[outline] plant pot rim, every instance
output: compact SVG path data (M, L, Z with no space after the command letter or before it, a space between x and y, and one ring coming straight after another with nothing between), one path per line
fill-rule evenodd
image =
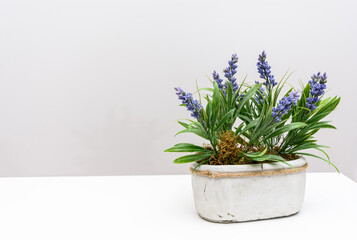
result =
M213 173L216 172L255 172L271 170L287 169L291 169L292 168L288 165L284 163L280 162L275 162L273 163L266 163L260 164L262 163L253 164L231 165L206 165L204 164L196 168L197 171L209 171ZM288 161L289 164L296 168L299 168L305 166L307 162L303 156L298 159ZM190 166L194 169L197 165L197 163L194 163Z

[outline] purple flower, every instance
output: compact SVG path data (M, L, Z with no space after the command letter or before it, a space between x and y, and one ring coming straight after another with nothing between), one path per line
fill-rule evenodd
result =
M212 75L215 83L216 81L218 85L218 86L226 96L226 92L227 86L228 88L227 82L230 82L233 90L233 94L237 91L239 87L234 76L237 72L237 67L236 62L237 64L238 60L237 54L233 54L231 58L228 62L228 65L230 65L223 70L224 76L228 79L223 85L223 81L219 76L219 74L214 71Z
M223 88L223 84L222 83L223 81L220 77L218 73L217 74L215 70L212 75L215 83L216 81L220 90L224 89Z
M324 90L326 89L327 77L326 73L325 72L322 76L319 71L317 74L314 74L309 82L310 86L310 98L309 96L306 100L306 107L312 111L316 109L316 103L321 100L320 99L319 97L324 94Z
M298 100L300 99L300 95L298 91L294 92L292 90L289 94L289 96L291 100L294 105L297 105L297 100Z
M267 81L263 84L268 87L269 90L273 88L273 87L278 84L275 82L274 75L271 74L271 67L266 60L266 54L264 50L261 55L259 55L258 61L257 65L258 73L260 73L260 78L264 79Z
M237 72L236 70L237 68L236 62L237 64L238 60L237 54L233 54L231 58L232 59L228 61L228 65L230 65L225 69L223 70L224 74L224 75L228 80L231 84L233 89L233 93L235 93L238 89L239 87L234 76ZM224 88L226 89L227 87L227 81Z
M327 78L326 71L322 76L320 72L316 73L318 74L315 74L312 76L310 82L309 80L310 85L312 84L321 83L319 84L324 84L328 81L326 80Z
M299 100L300 96L298 91L294 92L290 92L288 96L283 98L284 99L280 100L278 106L273 108L272 113L273 119L274 117L275 122L280 122L283 115L287 114L290 109L291 111L291 107L293 103L295 105L297 104L297 100Z
M193 117L197 119L198 119L202 110L202 106L199 102L198 100L194 100L191 93L185 92L179 87L175 88L174 88L179 99L182 100L182 104L185 104L187 108L187 110L192 112L191 115Z

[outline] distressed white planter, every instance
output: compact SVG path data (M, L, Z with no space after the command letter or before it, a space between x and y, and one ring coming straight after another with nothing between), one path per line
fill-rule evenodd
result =
M301 208L303 204L305 189L306 170L285 174L280 174L264 176L251 176L223 178L214 178L206 176L202 176L192 173L192 183L195 205L199 216L208 221L223 223L238 222L273 218L292 215L298 212ZM202 165L195 170L200 171L209 171L214 174L215 173L260 172L261 171L285 169L291 168L285 164L279 162L277 163L264 163L262 168L261 164L233 165L218 166ZM301 157L300 159L289 161L290 164L296 168L303 167L307 162Z

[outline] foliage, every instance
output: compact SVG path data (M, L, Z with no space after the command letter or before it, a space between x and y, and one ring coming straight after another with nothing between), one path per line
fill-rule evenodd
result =
M322 149L327 147L317 144L314 135L322 128L336 128L328 122L322 120L336 109L340 101L340 97L330 97L323 99L327 81L326 73L313 75L311 80L304 85L301 92L290 87L280 100L280 96L291 74L286 73L277 84L271 72L271 67L266 60L266 55L265 51L258 57L257 69L263 82L256 81L251 85L245 84L245 78L239 86L236 79L238 57L235 53L228 62L228 67L223 70L226 80L224 84L218 73L213 71L213 87L196 90L200 96L202 91L209 92L204 97L207 106L203 107L201 101L193 99L192 94L184 91L180 88L175 88L177 94L182 102L181 106L185 106L196 120L179 121L177 122L185 128L177 134L186 133L192 133L207 140L210 145L203 147L187 143L179 143L165 152L189 152L193 154L180 157L174 160L175 163L197 162L201 164L218 164L223 165L278 161L283 162L289 165L288 160L295 159L300 155L312 156L328 162L338 170L331 162L327 153ZM304 151L314 149L322 153L323 157Z

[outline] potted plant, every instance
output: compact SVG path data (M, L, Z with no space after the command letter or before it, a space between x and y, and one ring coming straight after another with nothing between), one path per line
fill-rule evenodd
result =
M323 98L325 92L327 79L326 73L317 73L299 90L289 87L281 98L282 93L291 74L286 73L277 83L266 58L264 50L259 56L257 66L262 82L257 81L253 84L246 84L245 79L238 85L236 78L238 58L234 53L228 63L228 67L223 70L225 82L215 70L212 75L212 88L197 89L198 99L194 99L192 94L179 88L175 88L178 98L191 114L194 120L177 121L185 128L177 134L186 133L193 133L204 139L203 145L199 146L189 143L180 143L164 151L167 152L187 152L191 154L175 158L174 163L191 163L192 183L195 204L198 214L204 219L214 222L237 222L272 218L291 215L297 213L302 207L305 189L305 180L307 163L303 156L311 156L327 162L338 170L324 150L325 146L317 144L314 134L323 128L336 128L327 121L322 120L339 105L340 97ZM316 150L321 153L323 157L304 151L307 150ZM202 91L208 91L207 95L202 95Z

